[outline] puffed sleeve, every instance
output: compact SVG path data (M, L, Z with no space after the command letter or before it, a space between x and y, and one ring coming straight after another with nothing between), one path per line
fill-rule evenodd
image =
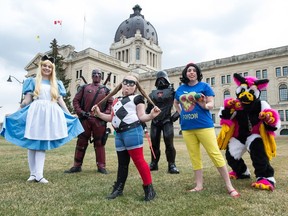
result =
M135 106L136 105L137 105L141 103L145 104L144 97L141 95L136 95L134 99Z
M22 92L25 96L27 93L33 93L35 89L35 79L30 77L31 78L28 78L24 81L23 85L23 89Z
M64 86L62 81L61 80L57 80L59 94L64 97L65 95L66 97L66 90Z

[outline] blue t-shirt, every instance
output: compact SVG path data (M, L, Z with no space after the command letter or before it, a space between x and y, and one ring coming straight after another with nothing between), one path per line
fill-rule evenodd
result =
M215 95L212 89L207 83L203 82L198 82L195 86L191 86L184 84L178 87L175 94L175 99L180 103L182 110L181 108L180 120L181 130L187 130L196 129L209 128L214 127L214 125L210 111L202 108L198 103L194 102L190 102L188 103L189 109L187 109L187 104L184 104L180 99L181 96L185 94L192 93L190 92L200 93L206 96L212 96L214 97Z

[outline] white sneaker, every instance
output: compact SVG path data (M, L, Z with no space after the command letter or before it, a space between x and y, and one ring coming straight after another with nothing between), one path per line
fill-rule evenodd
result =
M32 182L36 181L36 176L35 175L31 175L27 180L27 182Z
M46 184L50 181L46 180L44 177L39 180L35 180L39 183Z

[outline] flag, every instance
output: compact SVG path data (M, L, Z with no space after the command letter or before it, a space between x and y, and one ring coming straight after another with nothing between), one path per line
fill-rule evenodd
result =
M54 26L55 25L59 24L62 25L62 20L55 20L54 22Z

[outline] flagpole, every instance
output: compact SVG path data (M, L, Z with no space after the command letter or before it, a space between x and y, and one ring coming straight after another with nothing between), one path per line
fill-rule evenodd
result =
M84 19L83 23L84 21L83 25L83 29L82 42L82 51L84 49L84 45L85 33L86 17L84 13Z

